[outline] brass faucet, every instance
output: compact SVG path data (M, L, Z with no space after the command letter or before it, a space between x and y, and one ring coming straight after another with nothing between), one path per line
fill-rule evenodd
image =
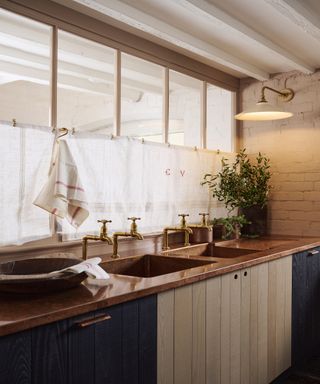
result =
M112 258L118 258L120 257L118 253L118 237L131 237L136 238L139 240L143 240L143 237L138 231L136 220L141 220L141 218L135 217L131 217L127 220L132 220L131 229L130 227L130 232L115 232L113 235L113 253Z
M199 213L200 216L202 216L201 223L199 224L188 224L188 227L193 228L205 228L209 230L207 231L212 231L213 226L209 224L208 223L208 218L206 217L209 217L209 213Z
M99 236L93 235L87 235L82 238L82 256L85 261L87 258L87 246L88 240L99 241L107 242L110 245L114 244L112 238L108 236L107 229L107 223L111 223L113 221L109 220L97 220L98 223L102 223Z
M168 245L168 232L171 231L180 232L184 232L184 246L188 246L190 245L189 240L189 235L193 233L192 229L188 227L186 221L185 217L189 216L189 214L180 214L177 216L182 217L180 226L176 227L168 227L164 228L163 233L163 243L162 250L167 250L171 248Z

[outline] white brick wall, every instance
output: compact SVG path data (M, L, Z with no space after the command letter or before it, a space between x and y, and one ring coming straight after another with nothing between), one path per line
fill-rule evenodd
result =
M290 235L301 235L320 236L320 72L310 75L304 75L297 72L292 72L277 75L265 84L280 90L284 87L287 78L287 87L293 89L296 93L295 98L290 102L285 104L286 109L293 112L294 116L290 119L270 122L244 122L241 130L241 148L247 148L248 154L255 154L260 151L270 157L272 166L272 182L273 188L270 196L269 211L269 228L271 233ZM255 103L259 97L262 83L245 78L241 83L241 90L242 108L244 109ZM271 92L266 91L266 97L270 102L277 103L277 96Z

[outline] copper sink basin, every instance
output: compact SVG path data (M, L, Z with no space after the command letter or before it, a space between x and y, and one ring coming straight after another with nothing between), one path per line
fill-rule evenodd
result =
M257 250L236 248L217 246L213 243L209 243L205 244L202 244L181 248L164 252L162 253L169 255L194 256L204 256L211 257L222 258L226 259L239 257L245 255L258 252Z
M112 260L101 265L108 273L140 277L153 277L188 269L215 263L211 261L188 259L183 258L154 255L148 255Z

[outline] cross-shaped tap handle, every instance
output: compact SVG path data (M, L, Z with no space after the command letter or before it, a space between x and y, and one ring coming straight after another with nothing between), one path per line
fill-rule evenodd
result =
M202 216L202 225L207 225L207 220L206 216L209 216L209 213L199 213L200 216Z
M184 227L186 226L186 217L190 216L188 215L190 214L178 214L179 217L182 217L181 222L181 226Z
M131 220L132 220L132 221L134 224L136 220L141 220L141 218L137 217L129 217L126 219Z
M105 236L107 235L107 223L111 223L113 221L109 220L101 219L102 220L97 220L98 223L102 223L102 225L100 231L100 235Z
M137 227L136 220L141 220L141 218L137 217L129 217L128 220L132 220L131 228L131 232L137 232Z
M101 219L102 220L97 220L98 223L103 223L101 224L106 225L107 223L111 223L112 221L113 220L109 220Z

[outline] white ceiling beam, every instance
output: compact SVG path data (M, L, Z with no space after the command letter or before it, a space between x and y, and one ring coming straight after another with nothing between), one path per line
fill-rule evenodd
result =
M212 23L218 26L222 26L229 29L231 33L235 33L260 45L276 54L286 62L297 70L299 70L305 73L313 73L315 69L301 59L267 38L241 22L231 16L219 8L208 2L203 0L174 0L179 4L190 11L194 14L207 19ZM287 0L265 0L277 3L284 2Z
M114 19L157 37L174 45L227 67L251 77L261 80L265 80L269 78L269 73L223 50L201 40L188 33L176 28L169 24L117 0L106 0L102 3L95 0L75 0L75 2L82 5L113 18Z
M303 31L319 42L320 38L320 21L318 15L307 8L300 2L296 0L263 0L277 10L280 14L288 19Z

